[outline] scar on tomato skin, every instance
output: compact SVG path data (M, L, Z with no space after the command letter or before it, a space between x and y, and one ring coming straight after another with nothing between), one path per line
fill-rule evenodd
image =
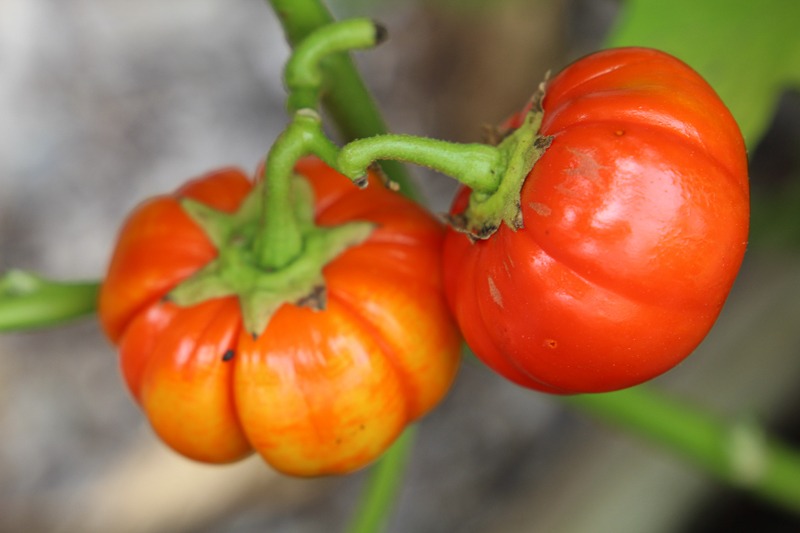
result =
M566 175L581 176L593 182L597 181L600 177L600 171L609 168L598 163L594 152L590 150L582 150L570 147L566 149L577 159L577 165L576 167L565 170Z
M558 347L558 343L556 340L552 339L546 339L543 343L543 347L550 349L555 349Z
M544 204L537 202L529 202L529 207L537 214L544 217L551 215L552 211L550 207Z
M233 349L229 349L223 354L222 359L223 362L227 362L231 360L232 360L235 355L235 351Z
M492 277L488 277L489 291L493 301L500 307L503 308L503 302L502 295L495 284Z
M581 196L579 192L569 188L564 182L559 184L554 187L556 191L568 197L577 198Z

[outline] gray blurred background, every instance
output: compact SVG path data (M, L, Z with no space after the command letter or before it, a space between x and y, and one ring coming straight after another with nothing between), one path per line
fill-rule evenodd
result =
M123 214L147 196L171 190L186 179L214 167L235 164L252 171L286 122L280 71L289 50L270 8L262 0L0 0L0 271L19 267L60 279L101 278ZM157 441L124 389L114 353L91 318L49 331L0 335L0 533L95 533L327 532L341 530L357 500L365 475L297 481L272 472L256 458L228 467L201 466L178 457ZM800 531L800 521L721 485L654 446L567 409L557 399L523 390L499 379L474 361L466 361L452 392L442 406L422 422L407 479L389 531L417 533L460 532L632 533L742 531ZM356 57L393 131L465 141L480 140L482 124L496 124L526 101L546 72L599 47L620 9L614 0L499 0L495 2L338 0L331 5L338 16L369 15L388 25L391 39L376 50ZM790 442L800 443L800 317L800 259L794 247L753 244L733 293L715 329L697 353L655 385L723 416L759 421ZM800 174L800 98L790 93L782 102L771 132L752 154L754 180L764 192ZM412 168L435 211L445 211L453 188L449 179Z

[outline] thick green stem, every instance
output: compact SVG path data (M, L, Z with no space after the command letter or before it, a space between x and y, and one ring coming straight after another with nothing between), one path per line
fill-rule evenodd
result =
M353 50L370 48L380 43L385 37L385 28L368 19L351 19L324 26L310 34L296 47L285 67L284 78L289 94L287 106L291 113L303 108L317 109L324 78L322 66L325 59L333 54Z
M768 438L757 426L744 423L727 423L716 417L642 386L611 393L564 397L564 401L594 415L647 437L698 465L725 482L751 491L794 512L800 512L800 455L792 448Z
M410 425L405 431L372 469L367 483L363 490L363 497L351 523L346 531L350 533L375 533L383 530L389 514L395 503L400 490L404 472L414 441L415 429Z
M452 228L468 234L472 239L488 239L504 223L514 230L521 229L523 225L520 197L522 186L535 163L549 146L552 139L538 134L543 115L538 108L530 111L525 117L521 125L496 146L481 144L462 144L412 136L387 134L354 141L344 146L339 152L336 168L343 174L353 180L360 180L366 173L368 166L377 160L391 159L414 163L431 168L452 177L472 189L468 209L449 218Z
M407 135L386 134L354 141L344 146L338 156L338 170L351 179L356 180L365 175L368 167L375 161L389 159L412 163L430 168L452 177L478 192L491 193L498 188L505 166L505 158L498 148L483 144L463 144Z
M354 19L328 24L309 33L297 46L285 68L284 77L288 92L287 106L293 115L291 122L272 146L266 161L264 181L263 221L255 246L259 265L267 271L280 270L299 256L303 249L303 235L294 211L295 202L291 198L291 178L295 164L302 157L309 154L316 154L329 165L335 167L338 149L323 132L320 118L317 112L324 79L323 64L325 60L345 51L375 46L383 37L384 30L368 19Z
M9 331L42 328L58 324L90 314L95 310L100 284L96 282L54 282L24 271L13 270L0 277L0 331Z
M375 102L362 80L349 54L339 53L325 59L322 66L325 82L321 96L324 106L339 129L345 141L386 133L387 129ZM288 42L294 47L315 30L332 22L334 18L320 0L269 0L284 29ZM395 162L387 161L381 166L387 175L400 187L400 192L412 199L419 201L422 196L402 165Z
M300 109L286 129L277 139L270 150L265 165L265 174L263 222L255 245L259 264L266 270L277 270L287 265L300 254L303 248L303 236L295 212L295 203L292 199L291 182L295 163L302 157L309 154L316 154L330 166L334 163L338 149L322 132L320 118L312 109Z

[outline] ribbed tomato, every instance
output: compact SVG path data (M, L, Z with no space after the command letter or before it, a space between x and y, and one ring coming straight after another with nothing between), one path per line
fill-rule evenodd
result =
M749 217L749 189L745 147L736 122L713 90L691 67L664 53L639 47L602 51L574 62L546 85L540 134L553 140L524 181L519 200L524 228L515 230L504 224L488 239L475 241L451 229L445 239L444 262L446 295L468 343L478 357L501 374L523 386L554 393L606 392L645 382L678 364L700 343L715 322L737 274L746 247ZM452 215L466 210L470 191L461 190L453 205Z
M383 186L371 175L372 186L362 191L316 159L303 159L295 170L309 182L314 192L314 219L319 228L335 227L358 219L376 225L365 241L346 249L323 267L327 305L320 311L293 302L281 304L261 334L246 330L236 296L212 298L189 306L179 306L168 297L172 290L220 255L208 236L180 205L187 197L229 214L237 210L254 186L240 170L219 170L190 182L171 195L157 197L142 204L130 215L121 232L100 297L100 320L109 337L119 348L125 381L159 436L174 449L193 459L216 463L238 460L254 450L281 472L302 476L349 472L377 458L409 423L426 413L441 399L453 381L460 355L460 337L446 305L442 291L440 252L444 232L442 226L421 208Z

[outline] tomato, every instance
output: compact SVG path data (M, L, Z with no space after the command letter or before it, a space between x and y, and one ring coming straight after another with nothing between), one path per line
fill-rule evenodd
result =
M219 253L208 236L180 205L186 197L223 212L235 213L254 186L240 170L226 168L187 183L175 193L146 201L132 213L123 227L100 296L99 317L108 336L119 348L123 374L130 392L145 411L154 430L170 446L191 459L215 463L233 462L255 451L282 473L304 476L343 473L361 467L381 454L409 423L423 415L441 400L454 379L460 357L461 338L443 297L440 258L444 230L440 223L415 204L382 186L371 175L372 186L361 191L317 159L303 159L295 168L313 188L315 224L331 228L355 220L369 221L376 226L364 242L348 248L323 267L328 304L322 312L297 303L282 303L260 335L244 328L240 304L234 296L210 298L187 307L176 304L169 296L172 290L212 261Z
M674 367L698 346L715 322L737 274L746 248L749 218L749 189L745 146L735 121L713 90L691 67L664 53L639 47L602 51L574 62L548 83L542 104L543 114L540 135L551 136L551 143L526 177L518 200L524 226L516 231L505 224L486 240L475 240L451 229L445 237L444 260L446 296L470 347L489 367L522 386L558 394L611 391L642 383ZM465 212L471 191L462 188L452 206L451 215ZM520 125L522 114L512 119L512 127Z

